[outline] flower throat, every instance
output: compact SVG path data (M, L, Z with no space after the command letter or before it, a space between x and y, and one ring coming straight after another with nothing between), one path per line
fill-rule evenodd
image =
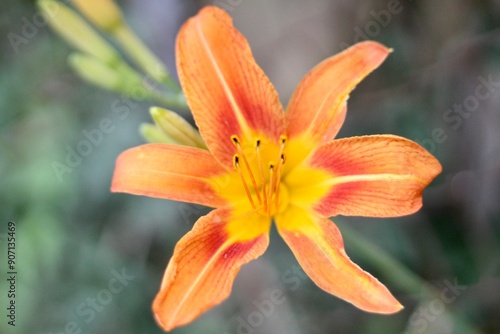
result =
M280 205L280 188L283 168L286 161L284 151L286 144L288 138L284 135L280 135L280 142L279 151L275 161L271 160L267 163L267 168L264 167L262 152L262 141L259 139L256 140L251 151L247 151L247 155L245 153L239 138L235 135L231 135L231 140L238 152L233 157L233 164L240 177L242 183L247 197L253 209L254 210L270 217L279 211ZM253 170L251 165L251 161L248 156L255 154L257 168ZM254 177L256 173L258 177Z

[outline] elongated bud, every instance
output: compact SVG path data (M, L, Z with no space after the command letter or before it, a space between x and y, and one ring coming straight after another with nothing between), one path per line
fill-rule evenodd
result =
M186 121L186 120L176 113L168 110L156 107L152 107L150 110L151 116L160 129L168 136L181 145L196 147L206 149L206 146L198 131Z
M68 58L69 64L78 75L84 80L102 88L114 91L121 91L124 89L123 84L123 79L119 72L114 69L95 57L79 53L74 53Z
M71 9L59 2L52 0L39 0L37 3L43 15L54 30L69 43L81 51L94 57L102 60L103 62L111 64L119 60L119 56L115 51L93 28Z
M111 66L92 56L79 53L73 53L68 60L69 64L78 75L84 80L99 87L113 91L128 94L134 93L152 99L152 91L145 87L142 79L139 74L125 64L118 64L115 66Z
M177 85L173 83L169 76L168 69L147 47L136 35L125 22L121 10L113 0L72 0L72 2L81 13L95 25L115 38L140 68L144 71L156 81L165 85L175 91L179 89Z
M163 132L156 124L144 123L139 126L139 131L141 135L147 142L152 143L160 143L177 144L175 141L170 138L165 134Z
M173 84L169 76L168 70L159 58L154 54L151 51L142 41L130 28L127 24L117 25L114 30L110 31L110 33L120 44L137 65L152 78L159 83L166 84L168 88L178 89L177 85Z
M113 0L73 0L72 2L81 13L94 24L101 29L108 32L113 31L118 26L122 25L124 22L122 13L120 9Z

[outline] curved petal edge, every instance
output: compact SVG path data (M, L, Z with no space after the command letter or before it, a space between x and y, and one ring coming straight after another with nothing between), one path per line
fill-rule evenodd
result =
M229 296L233 282L241 266L263 254L269 244L268 233L269 224L262 224L260 234L255 235L253 231L245 230L244 226L235 232L228 226L235 222L230 210L224 209L218 209L199 219L192 230L181 239L175 248L174 253L167 267L160 290L153 303L153 311L156 319L163 329L169 331L174 328L189 323L210 308L220 303ZM248 238L248 232L252 238Z
M323 290L344 300L365 311L384 314L390 314L400 311L403 307L392 295L386 287L370 274L364 271L350 260L345 252L343 241L339 230L333 222L327 219L318 217L301 209L296 208L288 211L286 215L276 220L279 233L288 245L304 270L313 281Z
M189 147L164 144L147 144L127 150L120 155L117 160L111 188L112 192L120 192L186 202L204 205L211 207L219 207L227 204L227 200L218 195L218 190L210 180L227 174L226 170L218 164L210 153L205 150Z
M346 104L350 93L355 87L360 82L383 62L392 50L374 41L365 41L354 45L340 53L325 60L319 64L304 76L293 94L286 111L287 124L289 137L293 138L302 135L311 141L312 146L333 139L344 122L346 111Z
M256 63L246 38L233 26L231 16L216 6L207 6L184 24L178 35L176 49L177 67L181 84L194 118L209 149L220 163L228 168L232 168L234 154L237 152L231 137L236 135L244 145L247 140L253 147L258 137L263 136L277 142L285 132L285 116L276 91L264 72Z

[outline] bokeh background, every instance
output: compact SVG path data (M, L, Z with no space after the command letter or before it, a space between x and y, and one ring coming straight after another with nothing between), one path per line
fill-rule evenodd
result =
M238 29L248 38L257 61L274 83L285 105L301 77L317 63L358 40L375 39L395 49L387 61L351 94L347 119L338 137L367 134L392 133L415 140L439 158L444 171L424 193L424 208L412 216L389 219L334 217L341 229L352 228L368 241L366 245L380 249L436 294L431 298L407 281L404 275L372 259L369 251L346 240L346 249L354 261L384 282L406 308L392 316L369 315L320 290L298 270L296 260L274 230L270 247L263 257L242 268L229 299L188 326L177 329L172 333L289 333L500 333L500 0L368 0L224 0L212 1L160 0L118 1L130 25L168 66L175 76L174 46L176 33L183 21L207 4L217 4L229 11ZM35 26L35 32L25 27L37 12L33 1L4 0L0 1L0 233L5 233L8 220L17 222L18 286L16 328L6 325L5 234L1 235L0 333L162 333L153 320L150 305L158 289L167 262L176 243L208 209L185 204L121 194L111 194L109 190L115 159L122 150L144 143L137 130L139 123L149 121L148 108L153 104L144 100L128 104L124 96L95 88L76 77L65 61L72 49L46 26ZM54 162L64 163L69 148L75 148L105 117L112 120L113 129L71 171L58 176L53 167ZM281 292L285 298L264 315L257 306L270 299L273 289ZM122 276L123 288L110 294L105 291L114 277ZM23 43L14 46L10 38L13 33L23 37Z

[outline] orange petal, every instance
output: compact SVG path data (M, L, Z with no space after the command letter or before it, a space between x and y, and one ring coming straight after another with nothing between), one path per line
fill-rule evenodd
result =
M238 136L241 141L253 141L259 136L265 136L276 143L285 130L284 114L277 93L267 77L255 62L247 41L232 25L232 19L222 10L216 7L208 6L201 10L199 14L187 21L179 32L176 51L179 76L182 87L201 133L209 149L220 163L232 169L232 159L236 151L231 138L232 134Z
M357 44L334 56L323 61L310 71L301 81L293 95L287 108L286 114L289 139L302 135L311 140L310 148L319 143L333 139L338 132L345 118L346 108L346 103L350 93L360 81L381 64L391 51L379 43L368 41Z
M299 208L293 206L275 219L280 234L291 249L301 266L311 279L322 289L348 302L365 311L386 314L394 313L400 311L403 307L391 294L385 286L350 260L345 252L343 241L339 230L333 222L324 218L317 217Z
M175 327L187 324L193 320L208 309L218 304L228 297L234 280L241 266L263 254L269 243L268 233L270 222L263 222L261 218L250 216L241 219L233 218L229 210L217 209L198 220L193 229L180 240L175 249L174 254L167 267L160 290L153 303L153 310L156 319L163 329L169 331ZM236 233L228 226L236 222L240 222L240 228ZM261 231L256 235L252 227L247 227L256 223L261 227ZM261 221L253 221L254 217Z
M127 150L120 155L117 160L111 190L115 192L120 192L194 203L214 207L219 207L227 204L227 201L218 195L215 186L210 183L210 179L226 174L225 169L217 163L211 154L205 150L191 147L178 146L166 144L149 144Z
M401 137L389 135L356 137L343 139L324 144L313 153L308 162L312 168L326 172L330 176L328 180L323 181L323 186L327 186L327 193L318 202L315 206L316 211L323 216L347 215L381 217L391 217L412 214L422 207L422 193L424 189L441 171L441 166L437 159L416 143Z

